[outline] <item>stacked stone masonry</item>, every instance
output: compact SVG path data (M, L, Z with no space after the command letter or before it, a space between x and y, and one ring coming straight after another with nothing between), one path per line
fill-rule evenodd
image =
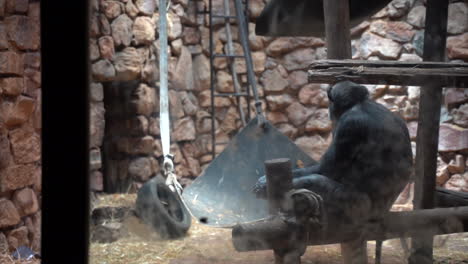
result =
M91 180L94 191L133 191L160 170L162 152L159 133L158 60L159 45L158 32L158 0L123 0L119 1L95 0L92 7L90 42L93 80L91 87L91 157L92 167ZM307 68L311 61L327 58L324 39L311 37L279 38L255 36L253 23L265 5L265 0L250 0L248 9L250 14L249 39L260 96L268 120L317 161L331 142L331 125L327 114L328 100L326 93L328 85L307 83ZM171 152L175 155L176 173L184 186L191 183L211 161L210 77L208 16L195 13L207 8L208 1L172 0L168 10L169 63L169 78L172 143ZM352 50L354 59L375 60L421 61L424 34L425 4L422 0L394 0L388 6L368 20L352 29ZM446 87L444 91L444 103L442 107L442 122L440 130L438 185L454 190L468 191L468 89ZM377 101L405 119L410 130L414 149L418 116L419 86L367 85L373 100ZM447 51L447 61L468 61L468 5L466 1L451 1L449 12ZM234 98L218 97L214 100L216 109L215 120L218 141L226 141L233 137L241 126ZM215 58L214 63L217 92L233 92L233 83L224 58ZM214 49L218 53L226 51L226 37L223 20L215 19ZM223 0L213 0L213 12L220 15L223 11ZM242 53L237 34L237 26L232 24L236 53ZM235 63L238 72L246 73L245 63L240 60ZM403 203L411 202L407 189L398 202ZM244 100L240 102L245 111L249 107ZM223 150L223 146L216 146L217 154Z
M20 246L27 246L36 251L40 251L41 223L41 65L40 42L40 2L33 0L0 0L0 254L11 251Z

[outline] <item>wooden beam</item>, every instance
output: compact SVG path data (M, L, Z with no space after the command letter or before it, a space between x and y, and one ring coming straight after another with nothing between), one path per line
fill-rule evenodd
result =
M292 180L292 168L291 161L286 158L267 160L264 164L267 181L267 195L270 214L278 216L280 213L290 211L292 207L291 199L285 194L293 189ZM275 238L282 244L273 248L275 260L275 264L301 264L301 257L305 250L305 245L301 245L297 235L298 230L290 229L290 231L285 238Z
M325 30L327 53L327 57L330 59L350 59L352 55L351 48L350 28L349 19L349 0L326 0L328 1L323 1L325 25Z
M415 195L413 203L415 209L426 209L433 208L435 204L436 174L440 114L440 110L442 98L442 86L438 83L428 83L421 90L419 108L419 118L418 123L416 160L415 169ZM427 3L423 58L424 61L445 61L448 11L448 0L428 0ZM433 238L434 232L429 231L412 238L412 253L408 260L409 264L433 264Z
M444 188L438 187L436 187L436 195L435 199L436 207L445 207L445 208L449 207L468 206L468 193L464 192L462 192L452 191Z
M285 212L289 211L292 207L291 201L286 196L287 192L293 189L292 180L292 169L290 160L286 158L277 159L269 160L264 162L266 176L267 180L267 194L269 209L269 213L272 215L277 215L281 212Z
M381 220L370 222L359 228L355 227L351 227L341 230L337 230L332 228L325 230L314 230L315 226L310 228L307 245L321 245L341 243L348 241L352 241L358 236L362 236L366 240L385 240L394 238L419 236L426 233L437 234L450 234L455 233L468 232L468 206L460 207L428 209L403 212L390 212ZM248 224L240 224L235 226L232 231L233 244L236 250L240 252L271 249L277 247L285 246L284 241L289 241L291 238L291 225L289 225L280 217L275 218Z
M429 62L405 62L383 61L336 60L321 60L313 63L308 72L309 78L309 82L320 83L335 83L343 79L347 79L357 83L366 84L382 84L423 86L427 84L437 84L438 86L461 87L468 87L468 63L451 63Z
M389 61L379 61L357 60L346 59L342 60L332 59L328 59L326 60L319 60L312 63L310 67L313 69L323 69L331 67L358 67L360 66L376 68L385 67L413 68L425 69L436 68L446 69L461 68L468 69L468 63L442 62L423 61L419 62L411 62Z

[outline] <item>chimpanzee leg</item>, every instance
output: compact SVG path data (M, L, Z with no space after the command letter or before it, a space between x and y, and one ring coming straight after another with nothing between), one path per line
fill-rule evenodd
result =
M321 195L323 200L329 224L334 225L340 223L340 224L349 225L361 224L369 215L371 208L371 201L368 195L358 191L348 186L346 186L325 176L317 174L314 174L296 178L293 179L293 187L296 189L307 189Z

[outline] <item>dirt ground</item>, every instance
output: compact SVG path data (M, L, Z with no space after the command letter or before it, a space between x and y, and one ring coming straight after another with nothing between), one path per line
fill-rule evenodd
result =
M112 243L90 243L90 264L143 264L147 263L176 264L269 264L274 263L273 252L269 250L252 252L236 252L231 241L231 229L214 228L198 223L194 220L186 237L182 239L166 241L160 240L155 232L136 218L132 217L125 220L124 225L126 236ZM453 264L468 263L468 233L462 233L453 235L439 236L435 238L434 256L436 263ZM339 244L308 247L306 252L301 259L303 264L342 264ZM382 264L406 263L405 254L398 239L385 241L383 245L382 256ZM114 196L99 197L95 206L109 205L109 203L127 205L131 204L135 196ZM374 263L375 243L371 241L368 244L368 263Z

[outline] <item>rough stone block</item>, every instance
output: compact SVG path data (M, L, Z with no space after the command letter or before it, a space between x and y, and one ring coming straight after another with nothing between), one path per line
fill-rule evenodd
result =
M5 74L22 75L24 70L24 59L23 55L17 53L12 51L3 51L5 52L0 52L0 74Z
M5 21L7 28L7 33L8 39L12 42L14 46L20 50L38 50L40 43L40 31L39 24L27 17L23 16L15 16L6 17Z
M23 187L35 184L37 178L41 171L40 167L34 164L27 164L25 165L14 165L0 171L0 192L15 190Z
M28 231L26 226L22 226L20 227L15 229L9 232L7 238L9 245L11 251L12 251L21 246L29 246Z
M10 131L9 134L10 140L15 161L18 164L22 164L34 162L39 161L41 157L41 143L39 135L33 131L28 131L20 128Z
M24 79L19 77L16 77L12 78L0 78L0 93L7 95L13 96L17 96L22 93L24 86Z
M105 121L104 116L105 112L104 105L101 101L101 103L91 103L90 110L90 147L99 147L102 145L102 141L104 136Z
M19 95L14 102L4 102L3 106L4 124L9 128L11 128L22 124L28 121L35 108L35 100L29 97Z
M19 223L20 221L20 216L17 209L11 201L3 198L1 198L0 201L0 211L2 212L0 215L0 228L3 228L13 226Z
M90 170L96 170L101 168L102 167L101 152L99 148L95 148L90 150L89 158L90 160Z
M6 28L3 22L0 22L0 50L7 49L8 49L8 44L7 37ZM0 7L1 10L1 6ZM0 1L1 2L1 0ZM1 5L1 3L0 4Z
M38 201L36 195L32 189L28 188L24 188L15 192L12 199L21 217L32 214L36 213L38 211L39 207Z

